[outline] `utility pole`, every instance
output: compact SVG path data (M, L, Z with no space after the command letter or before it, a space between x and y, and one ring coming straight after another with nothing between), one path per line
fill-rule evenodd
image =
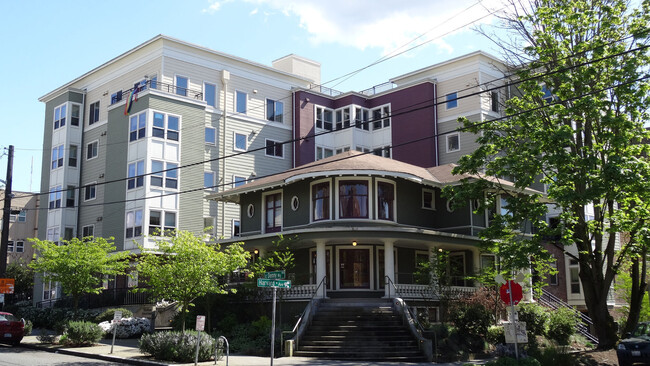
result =
M2 220L2 230L0 238L0 278L6 278L7 256L9 229L11 209L12 189L12 176L13 164L14 146L9 144L8 153L8 159L6 177L6 183L4 197L4 206Z

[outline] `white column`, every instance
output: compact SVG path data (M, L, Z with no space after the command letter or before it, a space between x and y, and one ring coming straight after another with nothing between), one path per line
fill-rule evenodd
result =
M394 255L394 246L392 241L388 242L384 242L384 271L386 276L395 284L395 278ZM391 293L395 297L394 288L389 283L385 283L385 297L389 297ZM380 279L380 281L389 282L384 278Z
M325 242L320 241L316 243L316 275L315 282L317 286L326 275L326 253ZM319 288L318 292L315 297L323 297L323 288ZM326 287L326 282L321 285ZM326 280L331 282L331 279Z

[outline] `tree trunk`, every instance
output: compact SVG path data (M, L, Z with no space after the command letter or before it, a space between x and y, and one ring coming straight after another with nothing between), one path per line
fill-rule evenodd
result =
M631 281L632 281L630 298L629 303L629 309L628 317L625 323L625 327L622 331L622 336L633 331L639 321L641 308L647 285L645 280L646 272L645 270L646 266L646 251L644 250L640 257L632 259L631 274Z
M614 348L618 340L617 327L615 322L608 309L607 300L610 284L605 284L601 276L596 275L593 279L591 275L592 270L583 268L589 266L581 263L580 274L580 278L584 294L585 303L588 310L588 314L592 320L594 329L599 342L598 349L609 349Z

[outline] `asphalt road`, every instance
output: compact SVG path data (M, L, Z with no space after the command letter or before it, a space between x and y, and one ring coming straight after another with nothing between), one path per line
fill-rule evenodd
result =
M0 366L15 366L19 365L24 366L56 365L77 366L121 365L121 364L73 356L35 350L18 346L16 347L0 344Z

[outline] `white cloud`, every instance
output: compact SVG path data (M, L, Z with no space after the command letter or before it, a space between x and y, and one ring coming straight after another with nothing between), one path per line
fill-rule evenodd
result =
M382 49L382 54L388 54L401 47L406 48L416 44L428 41L435 45L443 52L452 52L452 46L444 41L444 36L450 33L469 31L472 26L463 26L488 14L487 8L497 8L501 4L500 0L482 0L482 5L477 0L457 0L453 2L437 0L411 0L398 3L393 0L298 0L243 0L251 3L267 6L273 10L277 10L286 15L294 15L299 18L300 24L310 35L310 40L316 44L329 43L336 43L361 49L373 47ZM490 22L490 17L486 17L471 25ZM423 34L423 36L414 41L413 39ZM410 42L409 46L402 47Z
M252 10L249 14L250 15L254 15L258 13L258 8L256 8Z
M211 1L210 5L208 7L201 10L202 13L207 13L211 14L217 11L221 8L221 3L218 1Z

